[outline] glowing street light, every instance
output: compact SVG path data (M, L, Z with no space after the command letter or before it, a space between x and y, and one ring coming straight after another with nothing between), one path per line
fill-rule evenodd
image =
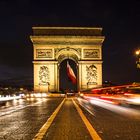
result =
M137 61L136 62L137 68L140 68L140 50L136 50L135 53L137 57Z
M137 50L135 53L137 56L140 55L140 50Z

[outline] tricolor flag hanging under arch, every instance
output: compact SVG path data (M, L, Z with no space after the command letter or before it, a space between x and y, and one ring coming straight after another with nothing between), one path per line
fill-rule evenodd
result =
M68 60L67 62L67 74L69 78L72 82L74 84L76 84L76 77L73 70L69 64Z

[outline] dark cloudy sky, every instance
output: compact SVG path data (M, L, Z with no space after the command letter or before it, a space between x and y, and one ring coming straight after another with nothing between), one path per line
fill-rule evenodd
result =
M106 38L103 45L103 80L110 80L116 83L126 83L136 81L140 81L140 70L136 69L134 52L140 45L140 2L135 0L126 2L120 1L116 1L108 2L110 1L78 0L55 0L57 1L51 0L0 0L0 81L12 80L21 81L32 82L33 77L32 72L33 71L32 64L33 55L32 48L32 44L29 37L32 33L32 26L80 26L99 27L103 27L103 34Z

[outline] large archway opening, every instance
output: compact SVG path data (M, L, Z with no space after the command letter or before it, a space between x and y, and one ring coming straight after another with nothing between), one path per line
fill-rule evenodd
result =
M72 82L69 78L67 72L67 62L68 60L69 64L73 70L76 77L76 82L78 79L77 75L78 71L77 64L75 63L76 62L70 59L66 59L64 60L60 63L59 76L59 90L63 92L67 91L70 92L76 92L78 88L77 85L77 81L76 84L72 83Z

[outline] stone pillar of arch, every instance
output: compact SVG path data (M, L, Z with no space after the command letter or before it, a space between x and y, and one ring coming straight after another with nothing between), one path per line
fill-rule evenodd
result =
M34 58L33 62L34 68L34 90L38 92L58 92L59 90L59 66L62 61L68 58L73 60L77 65L78 70L77 77L77 84L78 90L83 90L98 86L102 84L102 44L104 40L104 36L102 36L102 28L90 28L84 27L86 28L76 27L33 27L33 35L31 36L30 37L33 43Z

